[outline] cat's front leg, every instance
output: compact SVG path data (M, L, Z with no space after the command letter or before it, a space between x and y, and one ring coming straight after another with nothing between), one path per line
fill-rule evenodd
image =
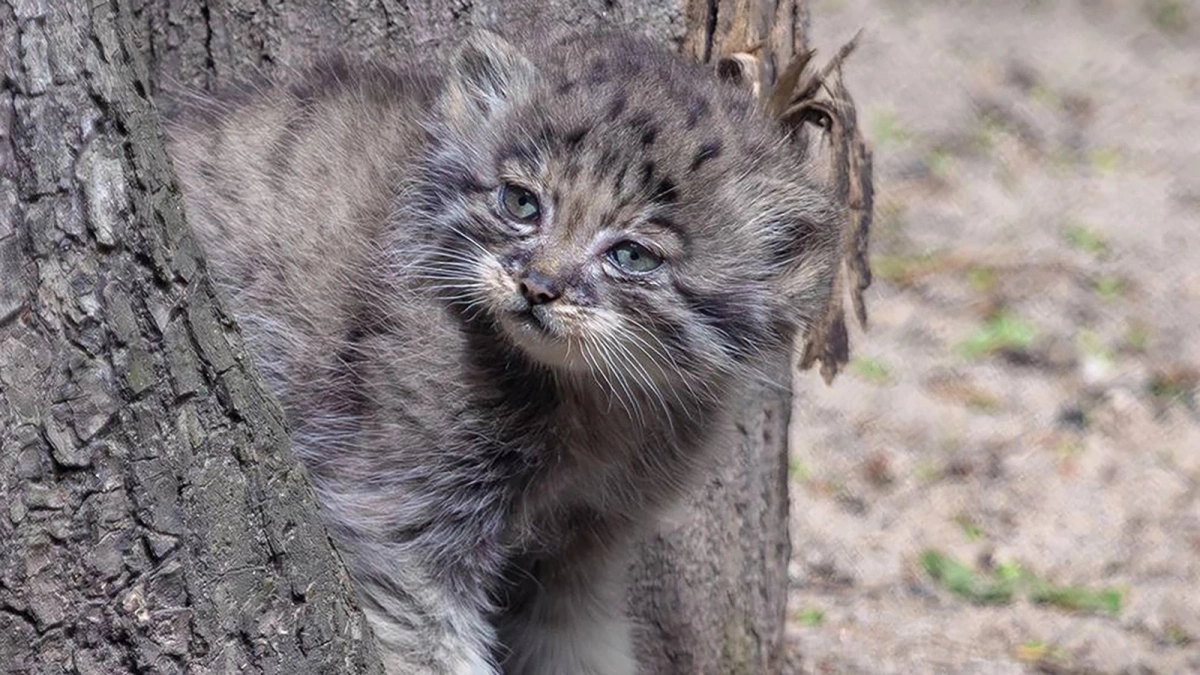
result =
M625 572L627 557L623 554L610 553L584 559L544 561L528 572L533 576L523 587L518 598L497 623L501 653L498 657L502 671L507 675L634 675L637 669L632 647L631 626L626 614Z
M458 597L423 569L415 557L385 546L363 546L359 545L346 555L349 570L356 586L359 600L375 634L387 675L495 675L499 672L492 658L496 632L486 617L486 608L469 598Z

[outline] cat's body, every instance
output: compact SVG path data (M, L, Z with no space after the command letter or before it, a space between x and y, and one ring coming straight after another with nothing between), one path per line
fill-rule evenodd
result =
M516 48L488 34L469 42L452 64L419 76L370 67L326 66L287 86L267 88L174 125L172 148L191 220L252 348L294 427L294 446L313 477L326 520L346 560L393 673L634 673L622 578L628 546L696 476L738 386L823 309L830 292L841 216L826 195L804 179L804 160L744 93L638 38L598 33L586 45L574 39Z

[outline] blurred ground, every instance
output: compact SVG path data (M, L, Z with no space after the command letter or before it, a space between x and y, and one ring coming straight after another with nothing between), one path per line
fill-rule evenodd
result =
M829 389L812 373L801 373L792 433L793 555L789 637L795 671L806 673L1200 673L1200 50L1200 2L1177 0L813 0L813 34L824 58L862 26L867 32L846 73L875 152L878 199L872 246L876 280L868 299L873 325L856 340L856 361Z

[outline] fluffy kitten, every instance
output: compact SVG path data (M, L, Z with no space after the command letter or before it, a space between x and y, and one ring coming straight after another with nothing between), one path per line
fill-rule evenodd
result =
M514 46L489 32L476 35L447 63L414 73L330 62L285 84L244 93L174 124L172 147L191 220L247 337L294 429L294 447L312 475L324 513L385 651L389 673L633 674L622 579L627 548L696 475L736 389L818 318L830 298L844 213L810 177L803 153L745 90L719 81L713 73L638 37L612 31Z

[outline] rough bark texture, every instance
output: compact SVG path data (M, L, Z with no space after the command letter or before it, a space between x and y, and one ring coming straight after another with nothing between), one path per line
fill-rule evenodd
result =
M107 674L129 672L363 673L381 671L374 645L336 554L318 521L312 489L288 451L278 408L266 395L202 269L182 214L148 92L145 68L132 41L127 5L87 0L0 1L0 317L0 672Z
M0 671L41 670L46 663L98 674L139 668L168 673L186 666L292 672L364 672L376 667L323 532L313 519L311 497L292 460L282 455L278 413L246 366L235 331L208 286L184 225L144 95L166 84L211 88L223 81L275 72L332 49L396 60L420 50L440 50L475 25L513 30L549 19L581 25L604 21L629 24L704 61L762 44L768 78L804 44L805 0L501 0L410 3L399 0L139 0L91 9L85 0L0 0L0 71L6 76L0 102L0 338L0 507ZM641 628L640 655L647 673L778 673L789 547L787 531L786 432L790 407L788 364L780 361L775 383L750 394L721 465L681 515L642 550L630 599ZM120 39L130 27L113 23L126 12L148 71L136 70Z

